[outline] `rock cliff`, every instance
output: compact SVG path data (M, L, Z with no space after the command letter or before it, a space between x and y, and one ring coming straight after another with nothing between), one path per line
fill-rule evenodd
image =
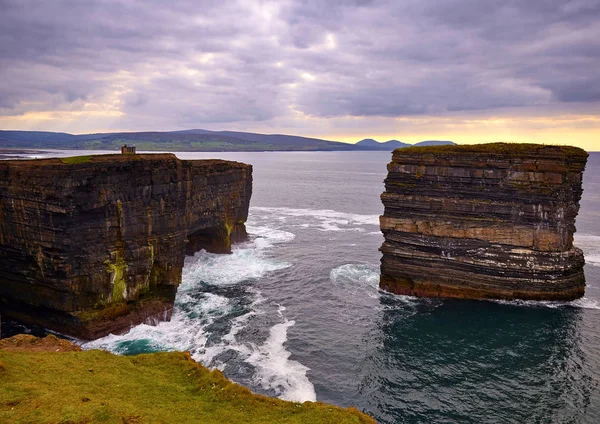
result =
M111 155L25 161L0 161L0 312L22 322L39 325L88 340L121 330L149 319L169 319L185 256L204 247L211 252L230 252L231 242L246 238L245 227L252 187L252 166L241 163L217 160L180 160L171 154Z
M582 251L573 246L573 236L582 190L582 176L588 154L581 149L574 147L496 143L470 146L446 146L398 149L394 152L381 198L385 207L380 223L385 240L381 248L382 256L380 287L393 293L431 297L568 300L583 296L585 286Z

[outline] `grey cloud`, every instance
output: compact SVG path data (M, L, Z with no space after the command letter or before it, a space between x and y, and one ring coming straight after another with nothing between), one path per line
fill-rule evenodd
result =
M204 123L275 120L290 114L291 109L316 117L437 115L455 111L478 111L500 108L541 107L579 102L596 106L600 99L600 28L600 2L592 0L552 1L429 0L319 1L300 0L241 2L204 1L78 0L0 0L0 115L15 115L37 110L78 110L84 103L117 104L126 115L123 121L133 129L158 122L167 127L200 126Z

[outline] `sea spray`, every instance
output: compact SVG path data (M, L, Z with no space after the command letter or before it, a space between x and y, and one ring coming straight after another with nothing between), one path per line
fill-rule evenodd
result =
M288 224L300 226L306 228L313 226L322 231L343 231L366 232L365 226L371 227L379 225L379 215L368 215L349 213L325 209L300 209L281 207L254 207L250 210L256 213L264 219L273 220L287 217L297 219L293 222L289 221ZM305 222L308 218L311 222Z
M574 244L578 247L583 250L586 263L590 265L600 267L600 236L589 234L575 234L574 239Z
M283 321L271 327L269 336L264 344L255 348L247 360L251 364L255 365L258 371L256 380L264 389L273 389L279 398L286 400L302 402L307 401L316 401L316 393L313 385L308 379L306 373L310 369L297 361L290 360L291 353L284 346L288 336L287 333L289 328L295 325L295 321L286 319L283 314L285 307L279 306L278 313Z
M287 337L287 329L295 323L283 318L284 307L280 306L276 314L282 322L275 324L269 331L269 335L263 343L238 340L238 335L249 323L254 316L266 313L259 307L267 300L250 284L268 273L289 267L290 263L274 261L266 252L276 244L292 241L294 234L269 227L248 225L251 241L235 247L231 255L220 255L199 251L192 257L187 257L171 320L154 326L145 324L136 326L125 335L111 335L82 345L86 349L100 348L121 354L131 354L164 350L189 350L194 358L209 366L222 369L227 365L219 360L220 355L228 351L236 352L239 359L247 362L256 368L257 374L253 377L264 389L273 391L284 399L303 400L316 400L314 388L306 376L306 367L296 361L289 360L290 353L283 347ZM210 330L218 321L227 331L223 334L217 334Z

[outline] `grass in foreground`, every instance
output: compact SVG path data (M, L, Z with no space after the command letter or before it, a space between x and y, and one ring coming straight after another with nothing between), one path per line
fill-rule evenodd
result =
M23 423L275 423L376 423L373 419L353 408L345 409L321 403L293 403L254 394L249 389L229 381L218 371L210 371L192 360L188 353L170 352L128 356L117 356L104 351L65 351L51 342L47 352L39 348L13 349L0 347L0 422Z

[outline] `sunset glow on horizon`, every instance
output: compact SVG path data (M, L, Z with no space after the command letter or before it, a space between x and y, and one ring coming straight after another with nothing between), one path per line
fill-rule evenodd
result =
M600 4L583 1L474 3L469 0L413 2L360 2L353 4L321 1L245 2L174 2L167 10L133 1L47 2L28 3L10 0L2 2L3 23L0 33L5 53L0 59L0 129L86 133L202 129L297 135L353 143L365 138L410 142L435 139L467 144L498 141L575 145L591 151L600 150L600 60L598 54Z

